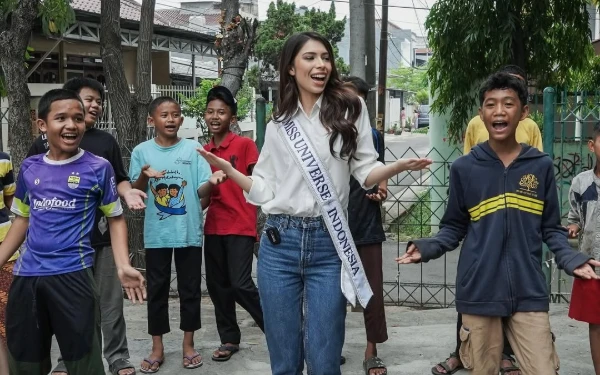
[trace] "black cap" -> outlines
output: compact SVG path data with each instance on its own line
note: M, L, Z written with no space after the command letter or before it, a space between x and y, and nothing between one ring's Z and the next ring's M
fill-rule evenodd
M237 102L229 89L223 86L215 86L208 92L207 97L207 105L212 101L217 99L221 100L228 106L229 106L233 115L237 115Z

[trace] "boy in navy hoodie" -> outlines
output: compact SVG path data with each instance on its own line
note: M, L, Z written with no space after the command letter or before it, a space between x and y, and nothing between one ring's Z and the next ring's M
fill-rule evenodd
M552 159L535 148L517 142L515 136L517 124L528 115L526 87L520 80L506 73L495 73L486 80L479 91L480 107L479 113L490 135L489 140L473 148L470 153L459 158L452 165L450 173L450 190L447 207L436 237L409 242L406 254L396 260L402 264L424 262L441 257L446 252L456 249L463 238L456 279L456 308L463 316L460 357L465 368L473 370L472 375L498 374L503 345L503 328L524 374L555 374L559 367L549 323L549 297L542 269L542 240L555 255L556 263L569 274L585 279L598 279L591 266L600 266L600 262L574 250L568 245L566 229L561 226L557 192Z

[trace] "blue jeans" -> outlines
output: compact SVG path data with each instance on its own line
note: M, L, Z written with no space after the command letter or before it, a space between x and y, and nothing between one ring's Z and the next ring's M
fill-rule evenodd
M273 227L278 229L282 243L275 245L265 235L261 236L257 275L259 293L263 310L267 343L273 375L301 375L306 361L309 375L341 375L340 362L345 333L346 300L341 291L341 262L325 225L321 218L302 218L285 215L270 215L264 229Z

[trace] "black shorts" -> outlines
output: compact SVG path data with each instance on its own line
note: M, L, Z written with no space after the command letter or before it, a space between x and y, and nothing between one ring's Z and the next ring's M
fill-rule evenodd
M6 326L10 373L12 375L31 374L47 374L51 369L50 349L53 335L55 335L65 364L70 375L105 375L101 352L100 315L97 293L91 269L58 275L33 277L15 276L9 294L6 312Z

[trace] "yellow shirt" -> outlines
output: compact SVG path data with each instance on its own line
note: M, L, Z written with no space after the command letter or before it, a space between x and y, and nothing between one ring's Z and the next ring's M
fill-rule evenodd
M168 206L169 200L170 197L167 195L163 197L161 197L157 195L155 198L158 204L166 207Z
M0 209L4 210L5 209L10 210L10 206L5 208L4 197L15 195L16 185L14 181L13 166L11 161L5 153L0 156ZM2 242L5 238L11 225L11 221L7 219L7 221L0 223L0 242ZM17 251L8 261L13 261L17 259L19 255L19 251Z
M533 120L529 118L526 118L522 121L520 121L517 127L515 135L517 142L529 145L543 151L542 138L539 128ZM464 154L468 154L472 147L489 139L489 134L484 124L479 115L476 115L469 123L465 134L464 145Z

